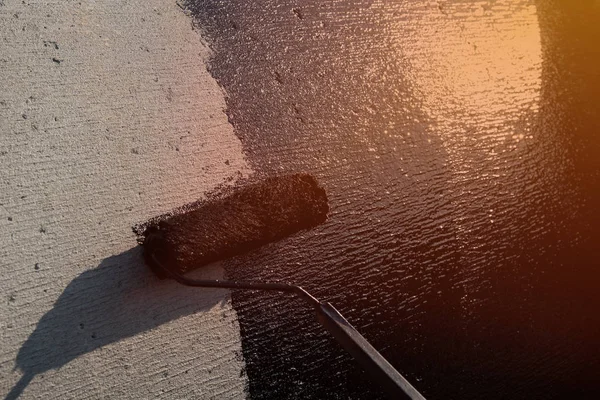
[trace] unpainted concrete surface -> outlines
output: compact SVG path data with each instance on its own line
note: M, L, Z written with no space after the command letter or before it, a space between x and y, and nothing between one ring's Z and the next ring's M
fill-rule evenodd
M0 396L10 398L243 398L246 381L240 349L239 329L228 291L189 289L155 278L144 265L130 226L198 198L216 186L249 174L240 144L224 114L224 94L204 67L209 51L176 1L142 0L120 2L0 1L0 278ZM215 265L199 272L201 276L222 277L222 267Z

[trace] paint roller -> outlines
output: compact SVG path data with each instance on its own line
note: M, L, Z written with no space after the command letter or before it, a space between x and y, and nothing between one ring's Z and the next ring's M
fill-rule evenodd
M209 195L205 200L186 205L169 213L154 218L133 228L143 249L145 263L161 278L171 278L186 286L221 288L241 290L266 290L292 293L303 299L314 309L317 319L381 386L392 399L425 399L330 303L319 301L299 286L280 283L242 282L222 280L200 280L188 278L183 274L208 264L245 253L303 230L310 229L326 221L329 209L326 191L309 174L296 174L270 178L233 188L228 188L217 194Z

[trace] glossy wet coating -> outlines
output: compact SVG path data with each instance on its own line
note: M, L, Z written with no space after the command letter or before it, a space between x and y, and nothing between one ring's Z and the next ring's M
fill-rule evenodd
M328 223L314 231L266 248L229 265L228 277L294 281L335 305L427 398L596 398L600 393L598 262L600 180L599 95L600 7L597 2L529 1L462 2L298 1L263 0L251 2L194 1L190 6L216 51L210 69L227 91L229 114L254 166L266 175L305 170L315 174L328 192L332 211ZM300 304L282 297L237 293L233 297L240 322L252 398L376 398L381 395L361 371L312 320Z

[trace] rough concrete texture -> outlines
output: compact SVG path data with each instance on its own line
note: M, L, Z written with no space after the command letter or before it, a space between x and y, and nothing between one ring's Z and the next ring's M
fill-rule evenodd
M170 281L159 281L144 266L130 226L194 200L216 186L249 174L239 143L223 111L225 105L223 92L204 68L209 52L185 14L173 0L89 1L74 2L56 1L29 2L0 0L0 287L0 395L9 398L234 398L244 397L245 378L240 350L239 328L227 291L183 288ZM201 276L220 277L223 269L217 265L198 272Z

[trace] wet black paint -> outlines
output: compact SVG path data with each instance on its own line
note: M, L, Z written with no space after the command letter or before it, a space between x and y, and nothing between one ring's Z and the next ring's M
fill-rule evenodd
M208 68L228 94L228 113L254 168L263 176L307 170L319 178L330 196L331 216L324 226L268 247L227 265L229 278L291 281L302 285L318 297L332 302L425 396L432 399L597 398L600 394L600 322L598 286L600 172L600 125L599 92L600 12L593 2L537 2L543 60L539 112L520 115L521 124L530 126L533 138L526 149L489 142L478 125L459 115L452 128L464 128L470 136L450 149L441 137L428 134L435 122L421 108L422 103L390 41L395 21L413 17L404 13L403 2L337 1L249 1L190 1L189 6L215 51ZM252 399L324 398L379 398L382 394L315 322L307 309L288 297L238 292L232 298L239 317ZM461 180L457 182L450 150L468 154ZM436 13L451 13L452 1L430 6ZM503 156L493 159L481 156L487 145ZM377 135L388 129L393 121L395 136Z

